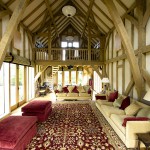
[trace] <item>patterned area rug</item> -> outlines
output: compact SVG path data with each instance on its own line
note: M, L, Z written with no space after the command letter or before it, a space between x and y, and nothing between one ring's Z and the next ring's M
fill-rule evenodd
M38 123L38 130L37 135L36 135L28 146L27 150L116 150L124 150L126 149L124 145L120 139L117 136L105 119L98 109L96 107L94 102L89 101L85 102L81 101L80 102L76 101L72 102L64 102L53 104L53 111L51 115L49 116L48 120L42 123Z

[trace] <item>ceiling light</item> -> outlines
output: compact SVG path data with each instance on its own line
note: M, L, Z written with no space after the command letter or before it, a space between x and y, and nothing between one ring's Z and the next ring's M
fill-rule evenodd
M66 39L68 41L73 41L74 37L72 36L67 36Z
M62 9L63 14L68 17L70 17L74 16L76 12L76 8L72 6L68 5L66 7L65 5Z

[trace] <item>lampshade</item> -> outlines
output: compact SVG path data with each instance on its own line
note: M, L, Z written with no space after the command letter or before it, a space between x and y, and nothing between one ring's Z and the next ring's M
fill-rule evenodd
M66 40L71 41L75 38L72 36L68 36L67 35Z
M102 82L103 83L109 83L109 79L105 77L101 80Z
M68 17L70 17L74 16L76 12L76 8L72 6L68 5L66 7L65 5L62 9L63 14Z
M150 101L150 88L147 93L145 95L143 99L147 101Z

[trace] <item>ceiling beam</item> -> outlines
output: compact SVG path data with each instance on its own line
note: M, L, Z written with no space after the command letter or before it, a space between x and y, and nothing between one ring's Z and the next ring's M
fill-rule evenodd
M0 11L0 19L3 19L1 18L7 15L11 14L10 11L6 10L2 10L4 11Z
M122 20L113 1L107 0L103 0L106 5L111 16L117 31L118 31L119 34L121 38L122 42L123 45L126 52L127 56L131 69L131 70L135 84L139 98L141 99L142 97L142 92L143 94L142 87L142 75L141 75L137 60L135 56L133 47L132 46L131 41L126 30Z
M5 32L0 42L0 68L1 68L3 61L4 61L7 49L13 37L18 25L22 15L25 10L26 7L30 0L23 0L25 1L20 0L17 5L9 21Z
M55 30L58 37L59 37L59 35L55 22L52 12L51 8L49 4L49 0L44 0L48 11L52 20L52 21L54 25Z
M150 2L149 4L144 15L143 20L143 27L145 27L149 19L150 13Z
M86 17L85 22L83 28L82 34L81 35L81 39L83 35L86 27L87 25L88 19L89 21L90 13L91 13L94 2L94 0L91 0L89 5Z

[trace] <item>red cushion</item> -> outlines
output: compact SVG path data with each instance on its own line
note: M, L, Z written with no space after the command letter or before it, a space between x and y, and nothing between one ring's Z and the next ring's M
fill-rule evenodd
M146 121L150 119L146 117L126 117L128 118L124 118L124 120L122 126L126 127L127 120L128 121Z
M51 101L47 101L43 100L45 101L39 100L35 100L28 103L28 104L23 107L22 106L22 110L21 108L22 112L36 112L43 113L47 107L51 106Z
M88 92L88 94L91 94L91 89L89 87Z
M106 100L106 96L95 96L96 98L96 100L101 99L102 100Z
M124 109L130 105L130 97L128 95L122 102L121 107L120 105L120 109L124 110Z
M0 147L3 148L9 149L13 149L16 145L25 135L31 127L35 124L36 124L37 118L36 116L9 116L9 117L5 119L0 122Z
M118 91L116 91L114 92L109 94L108 99L109 102L114 102L116 98L117 100L118 96Z
M76 85L72 91L72 93L79 93L78 89L77 91L77 87Z
M67 87L63 87L63 92L65 93L69 93L69 89L68 91Z
M55 93L60 93L60 91L59 90L55 90Z

